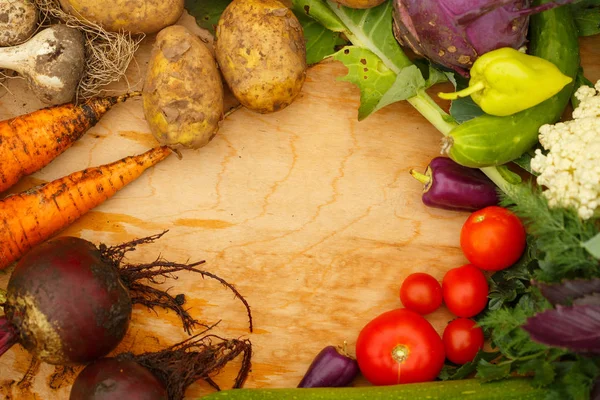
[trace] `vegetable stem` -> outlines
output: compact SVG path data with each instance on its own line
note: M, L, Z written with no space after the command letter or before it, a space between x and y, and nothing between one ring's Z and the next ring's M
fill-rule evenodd
M452 117L448 114L423 90L419 90L416 95L406 100L433 125L437 129L446 137L458 124L453 121Z

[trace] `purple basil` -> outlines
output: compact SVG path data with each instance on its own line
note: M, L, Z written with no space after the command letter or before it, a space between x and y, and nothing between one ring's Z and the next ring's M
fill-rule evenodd
M394 34L400 43L410 47L417 53L439 64L455 70L463 75L467 76L472 63L481 55L492 50L503 47L519 48L525 44L528 27L529 15L560 5L572 2L574 0L558 0L535 7L530 7L530 0L393 0L394 8Z
M533 284L539 288L543 296L553 305L559 304L566 305L572 302L579 304L598 304L598 296L592 296L595 294L600 294L600 278L588 279L590 280L582 279L567 280L557 284L550 284L534 281Z
M298 386L299 388L322 387L341 387L348 386L359 373L359 368L356 360L344 354L340 354L334 346L326 346L314 359Z
M551 346L566 348L574 352L600 354L600 305L578 305L565 307L558 304L555 309L547 310L529 318L522 328L530 334L532 340Z

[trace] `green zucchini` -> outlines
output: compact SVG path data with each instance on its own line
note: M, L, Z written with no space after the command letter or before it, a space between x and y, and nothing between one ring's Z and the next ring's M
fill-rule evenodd
M559 120L570 99L574 87L574 83L580 64L578 34L570 8L563 6L531 16L529 53L543 58L552 62L566 75L573 78L573 82L563 88L561 92L536 106L510 116L502 117L483 115L469 120L453 129L446 139L446 151L453 160L462 165L479 168L504 164L518 158L537 143L539 129L542 125L553 123Z
M302 388L280 389L236 389L220 391L201 398L203 400L284 400L288 399L301 400L426 400L544 400L548 394L546 390L533 387L529 378L515 378L496 382L483 383L479 380L475 379L407 384L390 386L378 386L331 388Z

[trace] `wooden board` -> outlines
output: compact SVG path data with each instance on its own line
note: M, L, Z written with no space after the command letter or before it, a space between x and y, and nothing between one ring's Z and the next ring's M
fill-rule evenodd
M174 293L186 293L192 315L207 323L220 322L215 332L223 336L250 338L254 346L253 368L246 387L295 387L316 353L326 345L347 343L352 354L357 334L364 324L380 313L401 306L397 293L404 276L416 271L427 271L440 280L446 270L466 263L459 248L458 234L467 214L427 208L420 203L421 185L408 175L409 168L424 169L430 159L439 154L441 135L406 102L390 105L362 122L357 122L358 90L348 83L335 80L346 72L340 63L323 63L310 69L301 95L293 105L275 114L261 115L242 109L227 117L215 139L199 151L185 151L181 160L171 156L60 234L80 236L96 243L114 244L169 229L165 237L133 254L131 260L150 260L159 255L173 261L206 259L205 268L235 284L251 305L256 331L248 333L246 313L240 302L218 283L189 273L180 275L179 280L165 284ZM46 168L18 184L18 191L81 169L142 152L156 144L144 119L139 98L111 110L88 134ZM0 359L0 396L12 399L67 399L75 371L42 364L31 368L32 359L18 344ZM155 351L186 338L174 314L136 307L128 335L116 352ZM18 81L11 81L0 100L1 120L42 107ZM582 39L583 63L590 80L600 79L600 38ZM139 88L152 38L145 40L129 76L133 88ZM451 316L444 307L428 317L439 333ZM239 364L233 363L215 380L225 388L230 386ZM189 389L186 397L192 399L213 390L200 382ZM0 273L0 287L6 287L9 275Z

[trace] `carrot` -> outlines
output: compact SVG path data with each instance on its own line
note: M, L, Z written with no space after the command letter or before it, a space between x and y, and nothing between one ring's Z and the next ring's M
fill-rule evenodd
M93 98L81 104L70 103L46 108L37 111L0 122L0 167L0 192L4 191L16 183L24 176L38 171L67 149L89 129L95 125L106 112L112 108L115 104L123 102L130 97L137 96L140 92L133 92L119 96Z
M157 147L139 155L125 158L110 164L89 168L23 192L8 196L0 201L0 269L5 268L35 245L40 243L110 197L127 184L139 177L144 171L167 157L172 152L166 147Z

